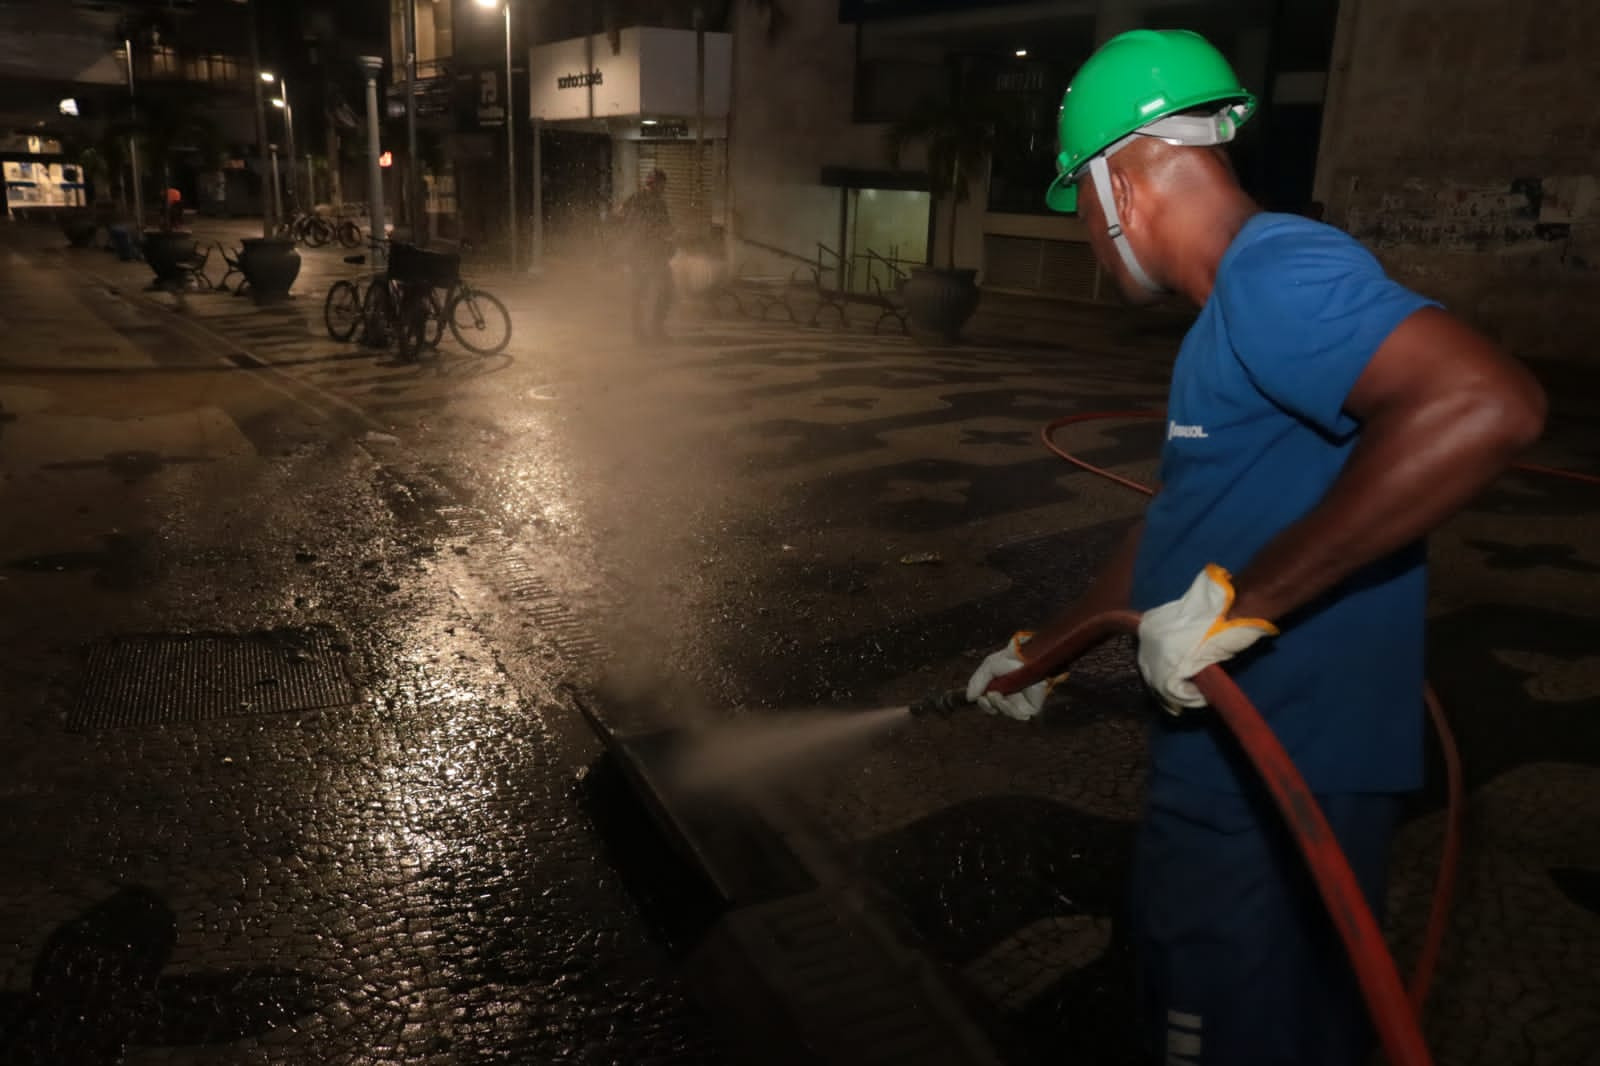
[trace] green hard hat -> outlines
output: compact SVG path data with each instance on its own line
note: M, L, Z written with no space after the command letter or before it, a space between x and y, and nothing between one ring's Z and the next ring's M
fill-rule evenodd
M1058 119L1059 147L1058 176L1046 192L1046 204L1055 211L1076 211L1077 183L1088 161L1130 135L1166 117L1214 103L1227 112L1219 128L1225 127L1221 140L1231 139L1233 129L1247 120L1256 108L1256 97L1244 88L1223 55L1199 34L1184 30L1140 30L1127 31L1107 41L1081 66L1064 95ZM1221 143L1216 140L1189 141L1179 136L1176 143Z

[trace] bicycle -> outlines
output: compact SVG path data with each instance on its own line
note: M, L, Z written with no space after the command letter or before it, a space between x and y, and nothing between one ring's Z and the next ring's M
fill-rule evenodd
M346 343L360 331L362 343L377 347L396 346L402 359L417 359L424 350L437 350L446 326L459 344L475 354L494 355L505 349L511 337L510 315L500 299L459 277L459 254L423 250L404 243L389 242L386 270L373 272L362 279L343 279L331 285L324 306L325 325L331 338ZM382 242L373 242L374 259L382 257L385 248ZM367 263L365 256L346 256L345 261L354 265Z
M341 245L347 248L359 247L364 239L363 231L357 222L349 218L343 218L334 227L334 238L338 240Z
M335 229L332 222L325 217L314 213L295 212L293 216L275 226L273 232L275 236L289 238L313 248L322 247L335 238Z
M458 279L455 284L446 289L442 309L434 304L434 311L460 346L478 355L494 355L504 350L511 340L512 328L509 314L503 303L495 296L474 286L464 279Z

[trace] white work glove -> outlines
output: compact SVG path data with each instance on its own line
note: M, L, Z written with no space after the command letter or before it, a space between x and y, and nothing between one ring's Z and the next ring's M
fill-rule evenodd
M1030 720L1040 712L1053 682L1059 678L1039 682L1011 695L985 691L994 679L1022 668L1026 662L1021 652L1021 646L1034 636L1031 631L1019 631L1003 649L988 656L972 676L966 689L966 698L988 714L999 713L1017 720Z
M1171 714L1180 714L1184 708L1205 706L1205 700L1191 680L1208 666L1225 661L1246 650L1262 637L1278 634L1277 627L1262 618L1229 619L1235 596L1230 573L1218 565L1208 564L1180 599L1144 612L1138 628L1138 664L1145 680Z

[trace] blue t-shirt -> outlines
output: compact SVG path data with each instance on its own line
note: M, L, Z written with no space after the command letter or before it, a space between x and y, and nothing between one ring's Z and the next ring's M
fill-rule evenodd
M1173 371L1159 493L1150 507L1134 573L1133 606L1141 611L1178 599L1208 562L1238 573L1280 532L1305 515L1323 498L1354 448L1360 425L1342 405L1374 353L1401 321L1432 302L1391 281L1363 246L1337 229L1296 216L1266 213L1254 216L1234 239L1219 265L1212 293L1181 346ZM1276 622L1282 629L1224 667L1262 712L1315 792L1407 791L1421 786L1426 584L1424 545L1419 542L1364 568L1311 604ZM1252 774L1231 743L1218 743L1222 723L1192 712L1179 720L1162 715L1150 740L1155 771L1202 785L1236 792L1241 775Z

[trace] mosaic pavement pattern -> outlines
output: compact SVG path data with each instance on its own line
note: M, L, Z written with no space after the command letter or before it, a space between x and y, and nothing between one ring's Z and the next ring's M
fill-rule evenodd
M610 650L607 684L655 714L702 720L778 707L887 705L957 684L1006 634L1072 595L1141 505L1137 496L1069 468L1039 447L1039 425L1068 412L1160 405L1166 372L1159 346L1088 334L1066 351L981 348L927 352L901 340L685 318L675 343L641 351L577 292L518 310L518 338L504 358L402 366L318 338L316 298L262 314L230 298L192 298L190 315L321 398L331 419L354 418L369 449L403 441L424 473L491 518ZM1513 474L1435 537L1430 672L1457 729L1471 791L1467 848L1454 923L1427 1024L1440 1064L1600 1064L1600 822L1593 807L1600 792L1600 560L1594 488ZM1126 643L1112 643L1081 663L1044 720L1029 727L973 715L917 725L815 768L793 784L812 817L878 886L922 944L992 1008L991 1029L1012 1062L1127 1061L1128 960L1120 912L1140 793L1145 709ZM1400 835L1390 893L1391 938L1403 960L1415 949L1440 848L1438 783L1417 799ZM434 877L402 866L360 934L384 937L394 921L443 920L427 885L490 886L520 842L509 829L507 842ZM88 938L107 921L134 921L158 947L202 907L90 890L47 922ZM1091 462L1150 477L1160 436L1153 424L1111 422L1072 428L1061 440ZM199 989L221 969L284 991L276 1000L330 1025L322 968L254 971L245 951L187 964ZM1600 466L1591 388L1558 392L1552 433L1533 458L1594 471ZM289 918L256 942L305 937L301 956L337 969L354 934ZM457 915L452 945L486 987L497 979L491 927ZM98 456L115 473L195 477L194 455L157 453L137 461ZM19 1002L48 949L35 937L4 987ZM391 500L401 525L424 534L438 518L416 499ZM495 561L467 555L455 561L483 581L496 581ZM406 1012L428 1010L426 982L407 981ZM449 732L449 712L441 707L422 746ZM394 849L426 864L425 834ZM230 419L246 440L268 431L244 416ZM264 1021L241 1009L230 1017L241 1035ZM134 549L107 542L83 549L111 558ZM397 1042L420 1014L392 1017ZM501 803L536 805L496 787Z

